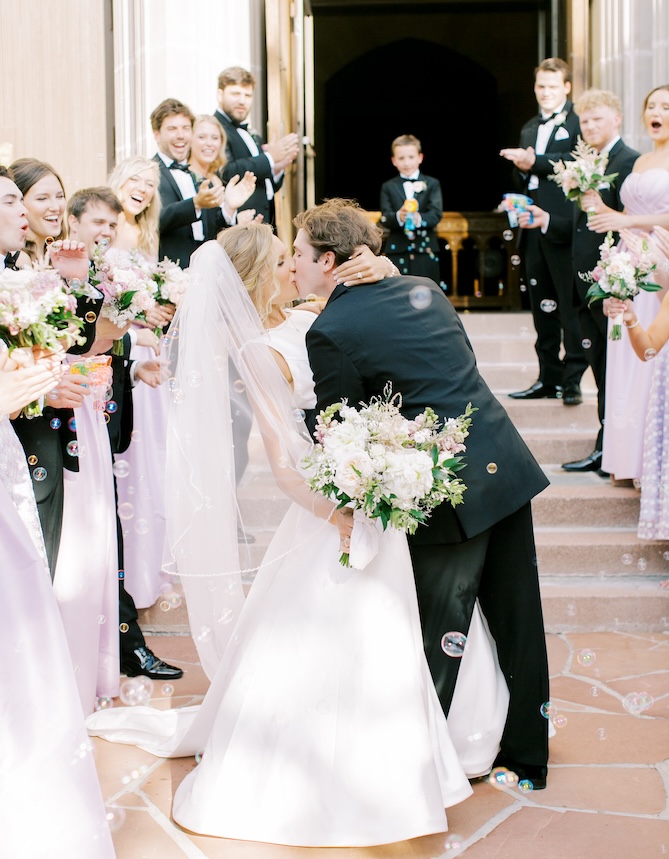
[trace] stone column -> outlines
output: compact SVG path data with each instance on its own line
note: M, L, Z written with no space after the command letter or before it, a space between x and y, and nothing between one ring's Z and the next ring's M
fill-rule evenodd
M641 120L642 105L646 95L655 87L669 83L669 0L592 0L591 11L592 86L615 91L622 99L624 110L623 136L627 144L643 152L651 148Z

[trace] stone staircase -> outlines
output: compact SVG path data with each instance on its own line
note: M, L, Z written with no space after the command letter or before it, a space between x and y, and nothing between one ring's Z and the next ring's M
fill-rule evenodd
M652 632L669 630L669 592L661 589L658 582L669 577L669 543L640 541L635 534L639 511L639 492L629 483L616 484L593 473L568 474L559 467L562 462L581 458L591 452L597 431L596 390L589 370L583 380L584 403L570 408L558 400L514 401L505 395L528 386L538 377L531 314L463 312L462 318L476 354L480 372L502 403L552 483L533 503L538 562L546 626L549 632L625 631ZM245 522L256 539L242 563L245 569L258 563L288 504L272 479L259 436L253 434L250 442L251 462L240 488L240 501ZM184 604L163 612L158 605L139 614L144 630L156 633L189 633ZM247 584L251 584L252 574L246 575Z

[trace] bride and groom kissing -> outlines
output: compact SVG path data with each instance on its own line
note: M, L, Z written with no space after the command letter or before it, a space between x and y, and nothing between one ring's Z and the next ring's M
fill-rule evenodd
M239 278L240 266L222 250L234 240L234 229L257 235L269 228L256 224L227 230L195 253L192 266L200 284L180 307L175 403L171 419L176 454L186 460L171 494L180 503L178 537L172 544L196 640L218 638L210 672L212 683L201 707L170 711L169 737L141 737L136 725L142 714L119 710L96 713L89 721L90 733L140 745L164 757L204 752L201 762L176 789L172 816L183 827L202 834L300 846L360 846L393 842L447 830L444 809L471 795L469 779L504 766L539 789L546 786L549 729L541 708L549 699L547 661L530 502L549 482L477 370L475 357L457 313L436 284L426 278L363 276L356 249L381 250L380 232L351 202L332 200L298 215L291 276L302 297L312 294L328 299L320 315L296 309L286 319L312 317L304 332L316 395L296 404L269 353L284 349L272 330L265 332ZM315 407L314 415L345 397L351 406L381 395L388 382L402 395L402 413L411 418L429 406L443 419L463 413L468 402L478 408L467 441L464 504L438 506L425 526L409 537L390 528L382 534L378 554L364 570L346 570L338 564L339 533L327 524L333 506L311 498L298 470L290 467L304 451L306 433L295 429L295 408ZM295 502L280 525L244 603L237 577L234 503L227 518L217 499L198 487L199 476L210 484L212 467L199 431L218 439L212 416L217 390L238 374L250 399L278 484ZM448 632L467 634L468 645L460 659L441 648ZM221 342L237 373L220 372ZM234 490L234 480L223 469L214 484ZM306 388L292 363L294 392ZM215 618L208 626L197 612L214 609ZM219 426L230 435L228 414L223 411ZM118 729L122 718L130 730L125 738ZM152 714L147 734L157 731Z

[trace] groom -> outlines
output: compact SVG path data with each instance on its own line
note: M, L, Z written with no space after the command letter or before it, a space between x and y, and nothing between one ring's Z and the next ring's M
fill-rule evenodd
M509 709L496 766L506 766L541 789L547 784L548 726L539 709L549 700L547 660L530 502L549 482L478 371L474 355L456 311L433 280L414 276L390 277L377 283L349 288L338 284L332 271L350 257L357 245L367 245L377 254L382 243L378 231L357 206L347 201L331 200L295 217L294 274L300 295L316 294L328 297L328 303L307 334L307 346L315 380L318 411L345 397L352 406L382 394L387 381L402 398L402 413L411 418L430 405L442 419L462 414L469 401L477 408L467 442L466 466L461 475L467 487L463 504L454 509L445 503L435 510L428 523L409 539L427 658L444 711L448 715L460 661L443 652L440 639L448 632L467 632L476 597L489 624L510 693Z

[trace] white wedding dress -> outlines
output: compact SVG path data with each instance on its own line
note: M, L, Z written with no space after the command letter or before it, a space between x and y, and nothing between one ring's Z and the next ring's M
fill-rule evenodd
M134 743L158 755L181 756L203 752L201 763L180 784L174 798L173 817L183 828L206 835L299 846L366 846L400 841L448 829L444 809L465 799L473 792L467 779L488 772L497 753L508 706L508 694L485 621L476 608L447 725L425 660L412 568L405 535L391 529L380 535L378 555L361 571L339 564L339 531L301 506L293 503L272 540L202 706L162 712L139 708L98 712L88 719L89 733L114 741ZM284 340L304 336L305 325L290 320L270 333L270 344L284 355L305 401L295 405L312 406L308 363L294 359ZM300 323L312 314L293 311Z

